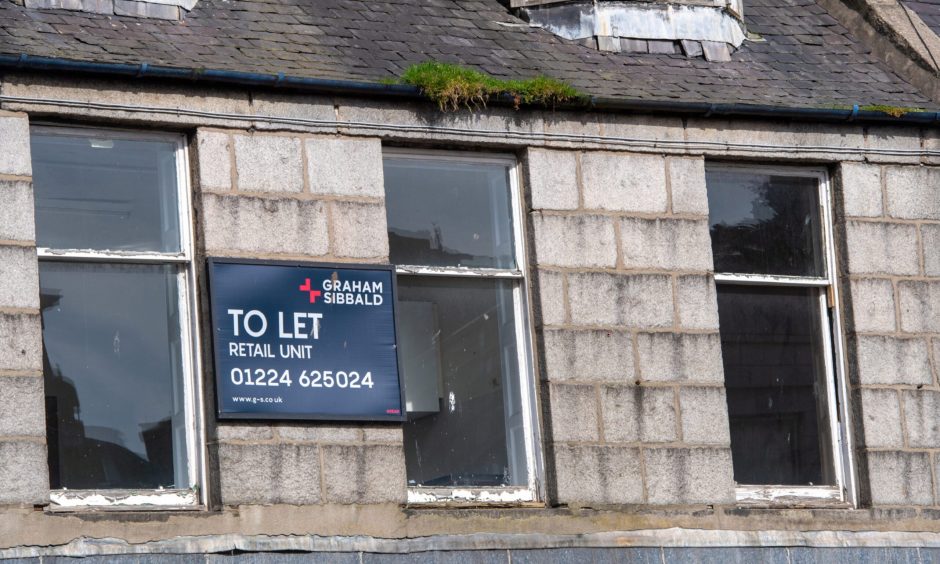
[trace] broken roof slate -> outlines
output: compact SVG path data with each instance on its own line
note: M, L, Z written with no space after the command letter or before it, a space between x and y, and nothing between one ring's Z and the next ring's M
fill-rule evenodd
M745 42L728 63L714 63L677 54L635 54L599 52L532 27L512 15L496 0L201 0L182 22L64 11L27 9L9 0L0 0L0 54L40 56L86 61L235 71L369 82L398 77L408 65L430 59L475 67L502 78L521 78L544 74L568 82L587 94L614 99L759 104L789 107L825 107L876 104L929 108L937 106L876 59L871 52L813 0L746 0L744 11L748 29L762 38Z

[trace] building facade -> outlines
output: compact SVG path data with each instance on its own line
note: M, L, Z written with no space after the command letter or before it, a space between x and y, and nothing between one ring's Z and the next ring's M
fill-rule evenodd
M818 4L753 6L754 30L764 26L765 41L750 40L727 63L658 52L610 54L523 27L506 9L506 28L581 56L656 62L665 82L694 68L701 89L675 102L644 88L635 74L622 86L601 67L584 80L599 93L589 107L491 107L444 113L409 87L334 78L327 69L287 88L263 81L254 68L163 79L144 66L138 34L191 33L202 18L221 21L245 10L286 38L273 4L200 1L157 23L141 1L131 16L119 13L116 0L111 15L4 2L0 117L0 557L36 559L60 556L188 560L317 558L340 561L455 559L474 561L820 561L852 559L927 562L939 557L940 439L936 336L940 331L940 167L935 104L843 29L789 53L786 11L799 9L832 28ZM221 377L251 397L257 387L373 389L365 375L216 373L209 259L393 266L397 276L398 355L408 416L400 422L229 420L218 416ZM791 68L763 83L741 75L766 52L813 61L841 87ZM329 9L398 14L390 3L331 4ZM460 22L457 2L419 8ZM234 322L250 336L260 327L249 312ZM499 3L459 8L497 13ZM880 108L844 103L857 94ZM190 47L215 36L192 34ZM76 48L73 58L46 52ZM287 62L277 81L290 83Z

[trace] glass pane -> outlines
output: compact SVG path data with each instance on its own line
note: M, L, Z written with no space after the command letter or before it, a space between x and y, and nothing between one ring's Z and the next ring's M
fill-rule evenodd
M825 277L825 267L820 236L821 232L819 209L818 182L816 178L774 175L732 170L708 170L706 174L710 224L715 271L721 273L742 273Z
M509 166L502 164L468 163L435 159L424 160L392 157L384 160L386 200L391 263L396 264L505 268L515 268L513 242Z
M399 319L402 370L406 385L406 407L410 414L404 428L407 475L409 486L481 486L526 485L525 446L513 301L513 280L399 277Z
M71 134L65 135L34 131L31 140L36 206L36 222L37 242L40 247L79 249L175 252L180 251L176 159L177 144L167 141L94 137Z
M821 288L736 286L718 285L718 301L724 369L730 420L734 478L740 484L809 485L834 484L826 400L825 348L821 312Z
M143 265L40 263L40 274L49 460L52 487L70 489L189 487L186 471L185 427L180 332L177 304L177 268L166 265Z

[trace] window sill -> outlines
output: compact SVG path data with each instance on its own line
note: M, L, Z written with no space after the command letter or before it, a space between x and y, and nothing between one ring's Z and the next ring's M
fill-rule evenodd
M748 485L736 487L737 506L779 508L800 508L804 507L821 508L851 508L852 504L844 499L841 489L837 486L779 486L775 485L761 486Z
M191 489L167 489L165 490L55 490L50 493L50 504L46 510L54 512L100 511L187 511L203 509L197 490Z
M414 487L407 490L407 502L408 506L430 507L451 506L510 506L515 507L536 505L541 507L533 491L528 489L505 487L479 488L438 488Z

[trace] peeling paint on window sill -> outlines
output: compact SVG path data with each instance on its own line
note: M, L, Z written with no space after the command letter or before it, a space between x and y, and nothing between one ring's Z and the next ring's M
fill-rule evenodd
M109 491L89 490L62 490L51 492L49 511L74 511L87 509L100 510L136 510L152 508L157 509L183 509L190 510L199 508L197 491L190 489L169 489L165 490L113 490Z
M514 505L532 502L536 501L533 492L527 489L507 488L481 489L409 488L408 493L408 504L491 504Z

